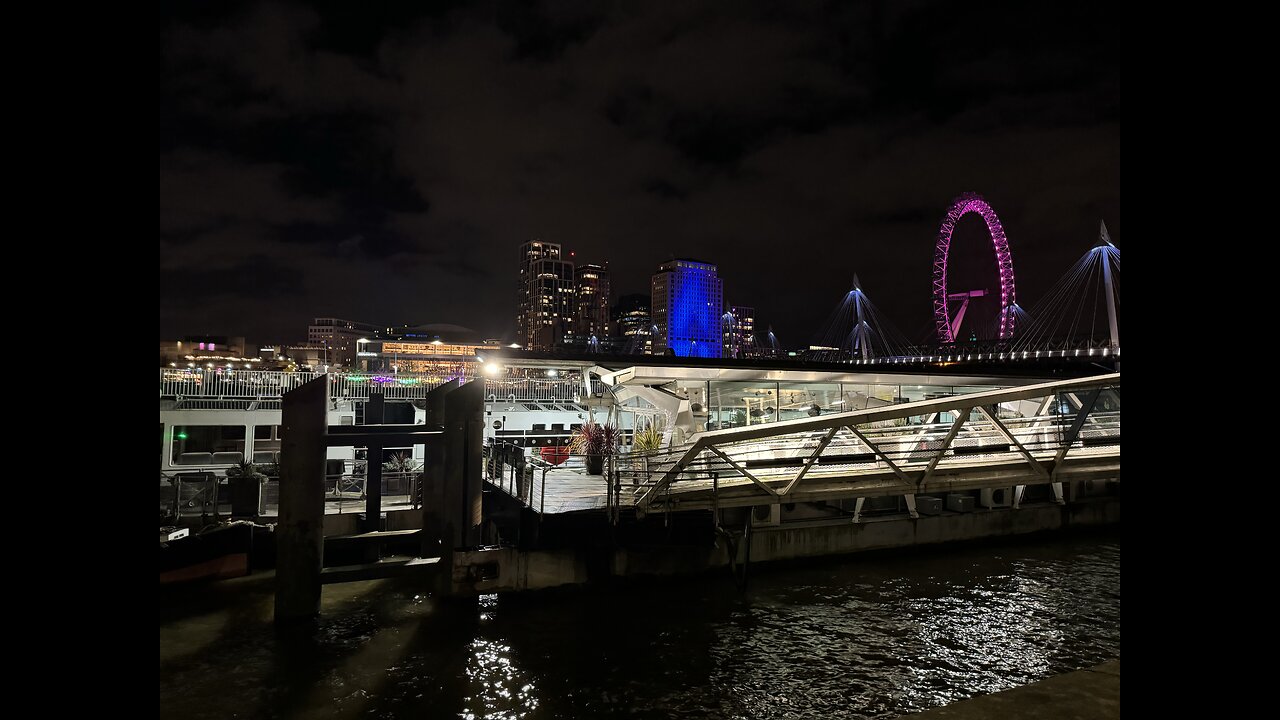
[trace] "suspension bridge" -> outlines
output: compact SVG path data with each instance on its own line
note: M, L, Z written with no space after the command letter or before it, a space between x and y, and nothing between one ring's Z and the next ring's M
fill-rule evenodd
M855 274L852 288L837 304L810 348L809 359L867 364L1071 358L1116 361L1120 353L1119 320L1120 250L1112 242L1104 221L1100 221L1098 240L1061 276L1029 311L1018 304L1012 249L1004 227L994 208L980 195L971 192L960 195L949 205L936 236L932 273L932 320L929 327L930 339L910 338L898 329L874 303ZM953 240L958 222L970 213L982 219L991 244L991 276L998 279L993 287L971 287L972 279L958 278L951 268Z
M926 331L909 335L894 327L867 291L876 280L866 285L854 274L851 289L839 299L801 360L863 364L895 364L984 361L1015 361L1057 358L1115 362L1120 354L1119 315L1120 250L1111 240L1104 221L1100 221L1098 240L1059 278L1030 310L1019 305L1011 240L994 207L979 193L966 192L954 199L946 209L934 239L931 284L932 315ZM952 267L957 258L953 250L957 226L970 214L981 220L990 245L990 255L965 259L969 265L989 257L984 275L995 282L965 276ZM731 313L725 313L723 322L733 358L778 358L785 355L773 330L739 339ZM645 336L633 336L621 353L625 355L645 353Z

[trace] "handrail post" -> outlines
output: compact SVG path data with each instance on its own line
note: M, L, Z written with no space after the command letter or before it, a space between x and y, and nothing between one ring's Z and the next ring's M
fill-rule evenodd
M712 499L713 521L714 527L719 528L719 522L718 493L718 472L711 472L712 484Z
M181 490L182 480L179 475L175 475L172 479L175 486L175 493L173 507L174 520L175 524L180 523L181 501Z
M612 522L613 514L613 501L611 469L608 456L602 458L603 477L605 481L606 499L606 510L607 516Z
M610 455L611 470L613 477L613 488L615 496L615 517L614 521L616 525L620 520L621 493L620 474L620 470L616 455Z

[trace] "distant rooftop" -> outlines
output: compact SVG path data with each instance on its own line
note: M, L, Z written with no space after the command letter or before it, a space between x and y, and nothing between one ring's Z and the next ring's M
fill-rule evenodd
M483 344L485 339L480 332L466 327L445 323L429 323L419 325L396 328L398 332L407 336L424 337L429 339L438 338L444 341L461 344Z
M659 266L660 271L672 268L679 263L690 263L705 266L715 270L717 266L713 263L702 260L690 258L676 258L666 262Z

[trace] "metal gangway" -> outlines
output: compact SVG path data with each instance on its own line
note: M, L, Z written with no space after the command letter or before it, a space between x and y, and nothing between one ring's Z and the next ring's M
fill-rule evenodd
M905 496L911 517L917 517L915 495L1013 487L1012 507L1017 507L1027 485L1051 484L1055 502L1063 503L1063 482L1120 478L1120 373L1105 375L943 397L883 407L695 434L687 443L654 452L625 454L617 458L615 483L617 502L643 513L857 499L854 520L858 521L865 498L894 495Z

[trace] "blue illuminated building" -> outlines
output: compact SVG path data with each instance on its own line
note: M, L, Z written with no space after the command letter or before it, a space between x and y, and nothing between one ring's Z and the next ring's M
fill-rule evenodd
M723 298L723 281L718 277L716 265L689 259L677 259L663 264L651 280L651 309L653 322L657 329L652 345L654 354L663 354L670 348L676 356L721 358L723 341L721 322Z

